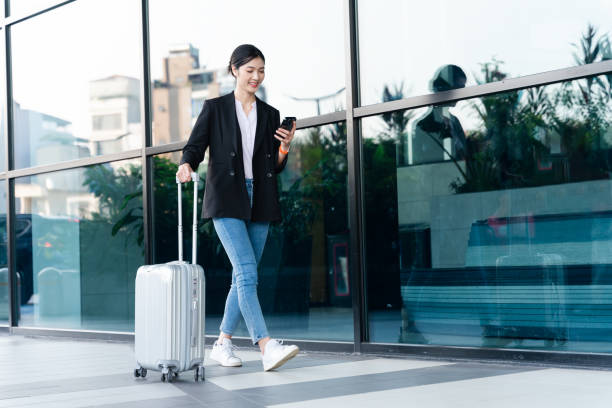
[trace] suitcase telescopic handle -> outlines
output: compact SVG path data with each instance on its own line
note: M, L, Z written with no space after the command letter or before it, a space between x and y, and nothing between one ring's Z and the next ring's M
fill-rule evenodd
M192 234L192 264L197 264L197 202L199 177L197 173L191 171L191 179L194 184L194 200ZM183 237L182 214L182 188L180 180L176 176L176 181L178 188L178 239L179 257L179 261L183 261Z

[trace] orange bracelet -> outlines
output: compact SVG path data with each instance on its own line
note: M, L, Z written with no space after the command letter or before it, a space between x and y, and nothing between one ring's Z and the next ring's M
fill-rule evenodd
M282 146L279 146L279 151L283 154L288 154L289 152L289 150L286 150L286 151L282 149Z

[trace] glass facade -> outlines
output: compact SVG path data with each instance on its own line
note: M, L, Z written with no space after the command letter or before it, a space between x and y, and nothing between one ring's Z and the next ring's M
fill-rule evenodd
M607 34L612 28L612 7L606 2L591 0L580 3L570 2L559 8L559 3L552 0L533 1L515 0L511 9L503 9L503 22L498 20L500 16L499 4L485 0L476 0L468 2L445 0L423 1L417 3L398 0L385 1L383 8L377 0L358 0L361 91L362 104L366 105L439 91L441 84L431 81L437 69L449 63L461 66L467 75L467 86L482 84L481 70L487 68L495 81L599 61L612 58L612 50Z
M9 292L7 252L8 235L7 234L6 222L7 184L5 180L0 180L0 235L2 238L2 245L0 248L0 324L4 324L8 323L9 317Z
M20 141L14 144L15 169L120 152L141 147L142 127L140 116L141 49L138 23L140 16L140 2L136 0L77 1L24 21L11 27L12 51L12 64L13 118L15 139ZM108 29L108 21L113 21L112 30Z
M7 170L6 149L6 133L5 129L6 123L6 81L3 79L0 82L0 154L0 172L4 172ZM0 40L0 78L6 78L5 77L5 69L6 65L5 52L5 42ZM0 38L4 39L4 30L0 30Z
M182 148L205 101L232 91L235 83L226 70L232 50L242 42L257 45L266 57L266 78L257 95L285 115L298 117L298 128L287 166L278 179L283 220L271 226L259 270L259 297L270 332L275 336L320 342L322 348L347 347L352 350L416 350L406 345L500 349L612 353L607 340L612 333L612 206L612 54L610 42L611 5L595 0L574 4L520 1L499 20L499 9L482 0L466 4L444 0L425 2L342 0L287 3L275 0L254 8L247 2L76 0L32 16L57 0L9 1L11 15L24 18L5 21L8 43L0 42L0 237L0 326L131 333L134 327L134 278L139 265L177 259L175 175ZM199 220L198 259L206 271L207 335L217 335L232 269L210 220ZM184 188L184 225L189 225L194 191ZM185 259L191 258L190 229L185 228ZM297 16L288 25L279 20L279 12ZM205 181L208 156L198 170ZM235 335L248 337L243 324ZM15 254L15 266L9 265L8 254ZM206 185L201 183L199 209Z
M348 264L348 227L346 141L346 125L342 122L325 126L300 130L296 134L292 146L291 159L280 176L280 197L283 222L271 225L259 268L259 298L269 331L275 336L305 339L340 340L352 341L353 324ZM180 159L180 152L153 157L153 186L154 263L162 263L177 259L178 247L176 240L177 220L177 205L175 177L176 167ZM213 335L218 332L231 279L232 268L210 220L200 222L198 240L198 259L206 273L206 297L207 333ZM190 223L193 205L193 189L184 189L184 225ZM184 242L185 260L191 258L191 238L188 231ZM242 321L234 335L249 336ZM205 180L207 162L197 168L201 176ZM201 205L205 183L201 183L198 209Z
M612 268L612 204L612 103L608 78L599 77L499 94L363 119L366 214L367 277L371 341L471 346L533 348L560 350L612 352L609 338L612 331Z
M281 0L268 1L264 7L250 7L245 2L208 2L189 0L173 3L163 0L151 0L149 6L150 16L153 140L154 145L186 140L205 99L226 94L234 89L234 78L226 71L231 53L236 46L242 43L259 44L267 62L265 79L258 91L258 97L279 109L281 116L308 117L344 109L345 101L344 86L344 57L343 4L341 0L318 0L291 3L290 13L301 17L279 27L278 13L288 6ZM257 21L258 29L253 31L251 23ZM248 13L243 13L242 6L249 7ZM228 30L228 18L232 21L232 28ZM222 34L231 31L231 35Z
M2 244L0 250L0 326L9 323L9 271L7 259L8 239L7 228L7 210L6 206L7 202L7 183L6 179L0 179L0 235L2 238ZM6 172L7 168L6 151L6 134L5 130L6 122L6 99L5 62L5 41L0 41L0 135L0 173ZM4 2L0 6L0 16L4 16ZM0 29L0 38L4 39L5 31Z
M144 263L143 249L142 188L141 166L139 161L122 161L19 178L15 179L15 192L17 272L21 277L21 290L19 297L21 326L31 327L35 326L79 329L133 331L134 301L134 283L137 268Z

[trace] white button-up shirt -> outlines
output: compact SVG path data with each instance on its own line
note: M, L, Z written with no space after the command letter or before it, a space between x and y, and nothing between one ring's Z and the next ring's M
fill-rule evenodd
M252 162L257 120L257 115L256 102L254 101L247 117L244 111L241 102L235 99L237 117L239 124L241 133L242 145L242 155L245 174L245 178L253 179Z

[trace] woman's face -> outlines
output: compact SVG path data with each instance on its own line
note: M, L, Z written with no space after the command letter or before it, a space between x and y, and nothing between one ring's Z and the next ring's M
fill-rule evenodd
M257 57L244 64L238 69L232 67L233 74L236 78L236 87L253 94L257 91L265 76L265 62L259 57Z

